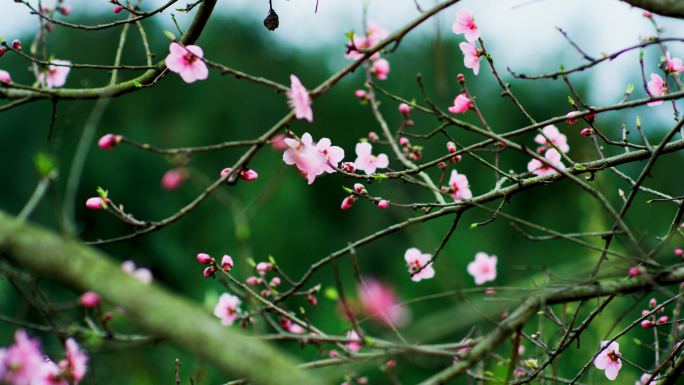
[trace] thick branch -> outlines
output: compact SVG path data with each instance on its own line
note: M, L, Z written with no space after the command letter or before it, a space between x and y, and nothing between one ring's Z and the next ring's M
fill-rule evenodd
M642 8L651 12L665 16L680 18L684 18L684 3L680 0L621 0L636 7Z

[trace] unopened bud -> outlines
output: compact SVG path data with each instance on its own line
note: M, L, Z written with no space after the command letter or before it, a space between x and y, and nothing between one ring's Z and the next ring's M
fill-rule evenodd
M508 312L504 312L502 315L502 319L503 317L504 319L508 317L509 313L508 315Z
M684 251L681 249L675 249L674 251L674 255L679 258L683 258L684 254Z
M657 323L659 324L666 323L668 320L668 316L663 316L659 318L658 317Z
M630 277L634 277L640 275L641 272L640 271L639 267L635 266L629 268L629 275Z
M460 72L457 76L457 80L462 81L460 80L464 80L464 75L461 73Z
M273 294L268 290L262 290L260 294L261 294L262 297L269 297Z
M271 287L275 287L278 286L281 282L281 281L279 277L274 277L269 284Z
M399 105L399 112L407 118L410 113L410 108L407 103L403 103Z
M273 265L270 263L264 262L262 262L258 264L257 263L256 270L260 272L264 272L268 271L273 270Z
M350 173L354 173L354 172L356 169L354 163L350 162L346 162L342 164L340 168L344 171Z
M98 197L92 197L86 200L86 207L87 207L91 209L99 209L106 208L106 204L105 202L102 198Z
M57 7L57 11L58 11L65 16L66 16L70 15L72 10L70 6L61 4Z
M246 283L252 286L256 286L259 285L260 281L259 277L251 276L246 279Z
M282 328L286 330L289 329L292 324L290 320L286 318L281 316L279 319L279 323Z
M348 197L343 200L341 207L342 210L346 210L352 207L353 204L355 200L353 197Z
M355 95L357 98L364 99L368 96L367 95L366 91L362 90L356 90L355 93Z
M12 44L13 48L17 50L21 50L22 45L21 44L20 40L16 39L12 42Z
M652 309L656 307L656 300L657 299L653 298L649 301L649 308L651 308Z
M408 120L405 122L406 126L411 127L415 124L414 123L413 121L409 119L410 120Z
M101 299L101 297L96 293L92 291L90 291L83 293L79 298L79 302L83 307L90 308L96 307L99 303Z
M357 193L362 194L366 194L367 192L365 188L362 184L358 183L354 184L354 189Z
M399 140L399 144L402 146L410 146L410 142L409 142L408 138L404 137L401 137Z
M586 129L581 130L580 135L585 136L591 136L595 134L595 132L593 129L589 128L584 128Z
M485 290L485 294L490 296L494 296L497 295L496 291L492 288L488 288Z
M234 265L233 259L228 255L224 255L222 259L221 265L224 271L230 271Z
M122 6L118 6L114 8L114 13L118 13L117 14L121 12L123 9L123 7Z
M250 181L254 180L258 178L258 174L254 170L250 169L245 169L240 172L240 178L246 181Z
M458 154L460 155L457 155L451 158L451 160L455 163L457 163L461 161L462 159L462 155Z
M377 141L379 140L379 136L374 132L369 132L369 134L368 136L370 141L373 142Z
M454 143L452 142L448 142L447 144L447 148L450 153L456 152L456 147Z
M212 259L209 254L204 253L201 253L197 254L197 259L200 263L205 264L210 264L212 263Z
M378 207L382 209L386 209L388 207L389 203L390 202L386 200L382 200L378 203Z
M642 312L642 316L645 316L649 314L650 312L647 310L643 310Z
M444 162L439 162L438 165L439 168L443 170L447 167L446 163Z
M203 273L204 277L209 278L214 276L216 271L215 267L211 266L204 269Z
M122 140L123 139L121 135L107 134L100 138L98 142L98 146L103 149L110 149L114 147L119 144Z
M317 301L316 297L312 294L308 294L306 298L306 299L311 305L315 306L317 305Z

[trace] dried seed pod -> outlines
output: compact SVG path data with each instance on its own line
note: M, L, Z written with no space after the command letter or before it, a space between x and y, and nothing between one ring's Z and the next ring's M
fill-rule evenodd
M278 28L279 24L279 19L277 13L272 9L271 9L268 16L264 19L263 23L266 28L270 31L273 31Z

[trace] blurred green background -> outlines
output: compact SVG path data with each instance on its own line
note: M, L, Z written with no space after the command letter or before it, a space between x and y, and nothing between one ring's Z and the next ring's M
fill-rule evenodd
M420 213L398 209L381 210L369 202L359 201L348 211L338 209L346 195L341 186L352 187L354 181L327 174L309 186L293 167L285 166L281 153L265 146L248 165L259 173L258 180L226 187L180 221L160 231L133 240L99 247L114 257L151 268L156 280L212 309L224 288L217 281L204 278L195 254L205 251L216 258L229 253L236 261L235 274L242 279L254 274L245 259L261 262L273 256L289 276L298 279L311 264L354 241ZM445 217L400 231L357 249L361 272L393 287L401 300L475 286L465 267L479 250L498 256L498 276L494 285L527 287L585 279L599 254L565 241L531 242L517 233L503 217L484 227L469 229L470 224L487 220L491 214L475 209L466 212L436 265L436 278L415 283L409 279L403 255L410 246L432 254L454 219ZM154 86L110 101L95 138L110 132L162 148L205 145L231 140L254 139L289 112L283 93L211 70L209 80L187 85L174 73ZM107 239L131 233L131 228L103 212L85 209L84 203L101 185L115 202L140 219L160 220L174 213L198 195L203 188L197 180L214 180L244 152L240 148L192 155L189 165L193 178L176 191L164 191L159 184L165 172L177 166L177 160L123 145L107 152L92 144L76 200L79 235L83 240ZM64 185L78 140L95 101L60 101L53 139L46 141L52 106L49 101L40 101L4 112L0 117L0 209L17 215L39 181L33 159L39 152L54 156L60 177L30 220L59 230ZM415 77L420 72L438 107L446 109L460 91L455 75L462 72L490 126L498 133L526 126L526 120L509 100L499 96L501 90L483 61L480 77L463 67L458 43L463 39L450 35L443 40L407 37L397 52L385 56L392 68L387 81L377 82L391 92L424 105ZM344 55L343 37L336 46L304 51L278 46L259 22L213 17L199 42L208 59L289 85L289 74L295 74L311 90L340 68L329 68L330 58ZM92 366L85 383L172 383L175 357L182 359L181 379L192 376L196 384L213 384L231 380L164 342L134 346L93 340L86 343ZM519 193L503 211L561 232L608 231L613 223L592 197L567 181ZM345 150L345 161L355 160L354 145L371 131L382 132L368 106L360 104L353 91L362 88L366 76L359 69L313 103L314 122L295 121L290 129L299 136L309 131L316 141L324 136ZM411 303L412 322L401 330L411 342L459 342L475 324L477 336L493 328L452 296ZM582 336L580 348L570 348L556 361L558 376L571 379L590 358L615 321L619 331L639 316L645 302L618 318L634 301L632 297L615 300ZM118 41L118 29L93 34L58 28L49 37L50 55L77 63L111 63ZM567 87L560 81L513 81L513 92L538 122L570 111ZM663 236L677 208L671 203L645 204L653 197L640 194L627 218L646 245L655 245L655 236ZM669 125L649 116L651 110L644 106L633 111L601 114L595 124L614 140L620 138L622 121L626 121L632 143L640 141L634 126L635 114L641 114L650 143L658 143ZM345 333L349 325L336 302L320 294L315 308L299 297L286 305L292 311L304 306L308 319L330 334ZM673 196L682 195L682 154L663 155L645 185ZM415 383L452 363L446 358L399 356L396 375L404 384ZM395 180L367 186L369 194L400 203L431 202L435 197L418 187ZM0 281L0 312L6 316L38 323L44 322L5 278ZM622 356L647 369L653 366L652 351L636 346L632 337L651 344L653 331L638 329L620 340ZM466 155L456 169L467 176L475 197L494 188L494 174ZM578 135L585 124L557 125L569 140L571 158L579 162L598 158L591 139ZM501 298L522 298L526 292L501 292L499 297L467 296L472 304L496 317L513 307ZM370 384L391 383L379 368L385 360L327 371L341 383L347 370L370 378ZM628 191L629 185L606 170L591 183L620 208L619 188ZM26 60L7 53L0 61L0 68L10 72L15 83L30 84L34 81ZM71 70L66 87L92 87L105 85L109 79L107 71ZM168 40L153 19L144 22L156 63L168 53ZM328 350L285 341L277 345L306 362L327 356ZM130 29L122 63L143 64L144 55L137 30ZM446 155L446 138L437 136L425 142L414 138L411 143L424 146L423 161ZM356 299L356 283L348 254L338 262L347 297ZM40 285L55 302L72 301L77 294L51 281L40 281ZM501 169L525 172L528 160L511 150L501 154ZM413 111L414 126L406 130L418 134L428 133L440 124L432 117ZM397 103L381 95L381 111L394 131L401 121ZM306 288L322 283L323 289L334 286L330 265L316 272ZM525 330L529 334L539 330L547 343L556 329L552 323L533 320ZM52 335L31 331L42 338L46 354L62 355L59 341ZM602 275L624 276L627 264L612 258L601 271ZM363 325L374 336L396 340L388 328L370 321ZM480 138L452 126L448 131L462 144L474 143ZM571 77L580 96L590 95L592 85L585 76ZM0 345L10 344L16 325L0 323ZM483 369L504 377L506 367L490 356ZM625 364L619 378L630 384L643 373ZM118 314L111 323L115 330L134 331L134 327ZM601 371L591 370L584 383L609 383ZM83 313L75 310L56 318L57 323L77 322ZM619 167L626 174L637 177L642 163ZM255 335L273 332L261 319L252 329ZM401 167L388 149L375 144L374 151L390 154L390 168ZM665 248L657 261L675 263L671 248ZM538 58L557 68L553 52ZM510 344L504 344L495 352L509 358ZM469 111L461 118L479 125L476 115ZM525 358L538 353L527 341ZM622 153L620 148L605 148L606 156ZM497 61L497 52L489 47L501 72L506 65ZM133 78L132 73L120 71L119 80ZM574 306L553 308L559 316ZM436 168L428 173L437 181L441 173ZM28 48L32 36L20 38ZM482 153L483 157L493 162L492 153ZM600 238L588 241L602 246ZM453 383L468 383L462 377Z

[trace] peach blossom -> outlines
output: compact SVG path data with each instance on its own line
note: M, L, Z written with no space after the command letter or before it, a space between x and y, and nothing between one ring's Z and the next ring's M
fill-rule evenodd
M555 169L547 165L536 159L532 159L527 165L528 171L532 172L536 175L541 176L547 174L552 173L556 171ZM549 148L545 153L544 158L545 158L558 169L564 169L565 167L561 160L561 154L553 148Z
M409 319L409 314L406 308L399 306L394 290L388 286L373 278L364 279L365 285L358 285L357 290L360 303L365 313L370 316L375 316L374 319L389 325L389 323L395 326L400 327L406 325Z
M467 97L465 93L462 93L457 96L454 101L454 106L448 107L448 111L455 114L460 113L464 113L469 110L472 106L471 100Z
M460 202L464 199L472 199L472 194L469 188L468 180L466 176L462 174L458 174L457 170L452 170L451 176L449 181L449 185L452 191L452 195L455 202Z
M204 56L202 48L196 45L187 45L185 48L176 42L172 42L169 47L170 52L165 61L166 67L171 71L179 74L185 83L192 83L198 80L204 80L208 78L209 72L206 64L201 60Z
M291 85L291 89L287 93L289 106L294 110L296 119L305 119L311 123L313 120L313 113L312 111L310 97L306 88L302 84L296 75L290 75Z
M371 72L380 80L387 80L387 75L390 71L390 66L388 61L384 59L377 59L373 64L371 68Z
M608 345L608 341L601 341L601 348L606 347L593 361L595 366L599 369L605 370L606 377L610 380L615 380L622 365L620 358L619 345L615 340Z
M567 143L567 137L559 132L558 128L553 125L548 125L543 128L543 132L562 152L566 153L569 151L569 147ZM541 145L546 146L551 146L541 134L537 134L533 140Z
M410 278L414 281L417 282L423 279L429 279L434 277L435 272L431 262L432 258L432 254L422 254L420 250L416 248L409 248L405 254L405 261L407 262L409 269L409 273L414 274L412 273L419 272L415 274Z
M651 75L651 81L647 82L647 87L649 92L652 97L661 96L667 94L667 90L666 85L662 78L658 75L653 73ZM655 101L647 103L648 106L653 106L662 104L662 100L657 100L659 101Z
M367 142L361 142L356 145L356 150L357 158L354 163L356 168L364 171L368 175L375 173L377 168L386 168L389 164L389 160L386 154L379 154L377 157L371 154L372 150L372 145Z
M666 53L667 62L666 63L666 70L669 72L680 72L684 71L684 67L682 64L682 60L678 58L672 58L670 57L670 53L668 50Z
M464 33L465 38L469 42L473 42L477 40L480 36L480 32L475 23L474 24L474 19L470 10L465 8L457 10L457 21L452 25L452 30L455 34L459 34Z
M493 281L496 277L496 271L497 257L494 255L490 256L483 252L478 252L475 256L475 260L467 265L467 272L474 277L476 285L480 285L488 281Z
M236 296L232 295L228 293L223 293L219 298L219 300L214 310L213 314L221 319L221 324L224 326L228 326L232 325L237 318L240 312L239 307L242 301Z
M52 60L52 63L57 64L61 64L60 66L52 65L48 65L47 76L47 88L61 87L65 85L67 77L70 71L70 67L63 65L71 65L71 61L57 60ZM45 72L41 72L39 75L39 80L45 87Z
M91 209L101 209L106 207L106 203L105 202L102 198L98 197L90 197L86 202L86 207L90 208Z
M469 43L463 42L459 44L459 46L463 53L464 57L464 64L466 68L472 68L474 72L474 75L478 75L480 66L480 62L482 54L476 47L475 43Z

